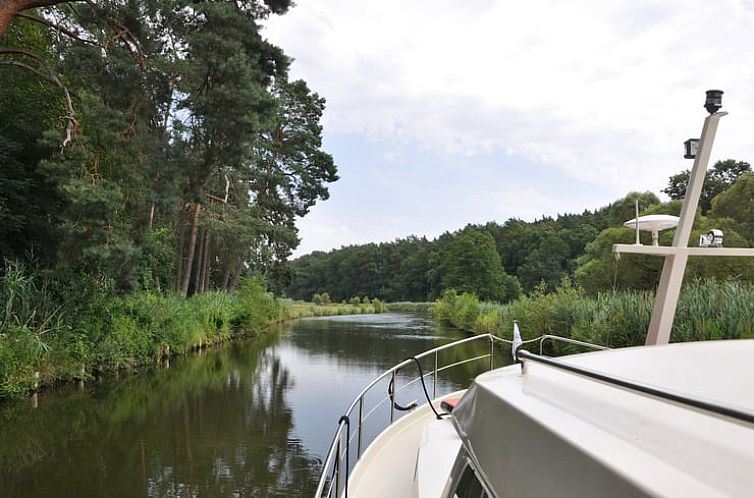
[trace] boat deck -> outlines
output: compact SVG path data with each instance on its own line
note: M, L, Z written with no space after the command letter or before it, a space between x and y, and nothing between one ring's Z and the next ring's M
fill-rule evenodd
M449 417L438 421L426 403L400 419L384 432L370 445L353 470L349 482L349 496L361 498L426 498L439 496L445 484L461 443ZM445 399L461 397L462 391L439 398L433 404L440 412L440 402Z
M525 374L520 367L509 367L480 375L454 412L455 421L467 444L472 448L493 488L506 491L499 496L564 497L638 496L667 497L703 496L708 497L752 496L754 487L754 425L707 412L674 402L620 388L540 364L527 361ZM754 392L749 384L754 375L754 340L677 344L666 346L631 348L563 357L559 361L738 408L743 411L754 411Z

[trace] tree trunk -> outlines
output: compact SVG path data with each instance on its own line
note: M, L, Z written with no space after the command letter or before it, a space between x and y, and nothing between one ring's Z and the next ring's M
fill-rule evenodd
M199 217L202 207L201 203L197 201L194 211L192 223L191 235L189 241L187 258L186 259L186 267L183 274L183 279L181 287L180 294L185 297L188 293L188 289L192 272L194 256L196 247L197 236L199 221Z
M13 6L13 2L2 0L0 0L0 38L3 36L13 18L15 14L16 10Z
M153 202L152 201L149 212L148 225L149 230L151 231L153 224L155 213L155 203Z
M234 292L238 282L241 274L243 270L243 259L239 257L239 262L237 265L237 269L233 276L232 283L231 281L230 287L227 292L232 293Z
M209 231L205 228L202 234L202 239L201 246L199 249L199 256L196 260L199 264L199 268L197 268L196 281L194 292L200 294L204 292L204 286L205 274L207 270L207 258L209 250Z
M202 293L209 290L209 275L210 267L209 267L211 248L210 242L210 238L209 229L205 234L203 257L202 272L202 276L200 285L200 289Z
M203 289L205 292L210 290L210 279L211 265L211 261L209 257L208 258L209 254L207 254L205 266L205 279L203 287Z
M0 0L0 38L2 38L6 31L15 14L24 10L39 7L56 5L62 3L67 3L78 0Z
M226 265L224 269L223 281L222 285L222 289L224 292L228 292L228 288L230 279L230 267Z
M176 254L175 272L176 274L175 288L176 292L180 292L183 272L183 256L185 245L185 235L186 231L185 214L190 204L185 204L182 208L179 215L179 231L178 246Z
M198 238L199 242L199 251L196 260L196 268L194 278L193 294L199 294L202 292L200 286L203 281L203 277L202 273L203 267L203 261L205 245L206 232L207 232L206 228L200 228L200 234Z

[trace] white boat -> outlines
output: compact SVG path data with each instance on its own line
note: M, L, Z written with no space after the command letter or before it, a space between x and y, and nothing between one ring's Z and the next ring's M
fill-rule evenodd
M687 257L702 255L754 255L750 249L686 248L718 120L724 115L713 103L705 123L673 246L616 245L613 250L666 257L646 346L611 350L565 338L546 336L520 344L488 334L471 337L419 354L396 365L368 385L344 413L325 461L316 497L359 498L513 498L682 497L754 497L754 340L667 344ZM484 363L490 370L478 376L467 390L437 395L440 371L473 362ZM396 418L397 411L407 408L396 403L398 371L418 364L419 377L410 383L422 386L427 402ZM390 423L364 450L365 423L385 401L389 407ZM543 355L543 345L548 339L600 350L554 358ZM462 349L475 342L486 347L465 360L439 361L449 351ZM492 368L502 349L514 351L516 364L500 368ZM374 406L368 406L369 393L388 382L389 395ZM428 363L434 365L425 376L420 367ZM432 396L424 383L432 385Z

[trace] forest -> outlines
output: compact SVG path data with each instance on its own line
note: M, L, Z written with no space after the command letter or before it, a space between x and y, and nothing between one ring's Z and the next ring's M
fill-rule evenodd
M414 236L390 242L350 246L326 252L315 252L291 261L293 280L287 291L290 296L299 299L309 299L316 293L327 292L336 302L355 296L376 297L387 302L436 300L448 290L472 294L483 301L506 303L536 292L554 292L565 277L591 296L614 290L652 290L657 284L662 265L662 259L628 254L616 259L611 251L613 243L634 243L635 231L623 226L624 222L635 217L635 201L639 202L640 214L679 214L690 172L684 171L672 176L664 192L671 200L663 203L653 192L631 193L600 209L542 218L532 222L510 219L501 224L469 225L457 231L444 233L435 240ZM754 241L754 175L747 161L726 160L715 163L707 173L693 232L689 244L696 245L700 235L714 228L723 229L725 236L725 246L750 248ZM747 282L754 282L754 263L746 258L718 258L691 258L685 277L687 281L706 279L731 279ZM670 245L674 230L661 233L661 244ZM649 234L644 233L642 243L651 244Z

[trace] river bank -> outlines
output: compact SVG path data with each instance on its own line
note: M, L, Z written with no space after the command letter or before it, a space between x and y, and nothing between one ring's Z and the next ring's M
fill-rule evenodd
M0 400L21 397L44 388L72 381L88 381L97 375L110 372L135 371L155 366L176 355L182 355L233 339L258 336L272 325L304 317L385 312L385 305L378 300L360 300L358 304L338 304L316 305L277 298L267 291L261 281L249 279L241 284L235 293L210 292L186 298L170 293L144 291L123 296L115 296L91 286L80 289L66 289L73 297L54 295L53 290L36 284L33 277L7 272L3 279L3 319L0 323Z

